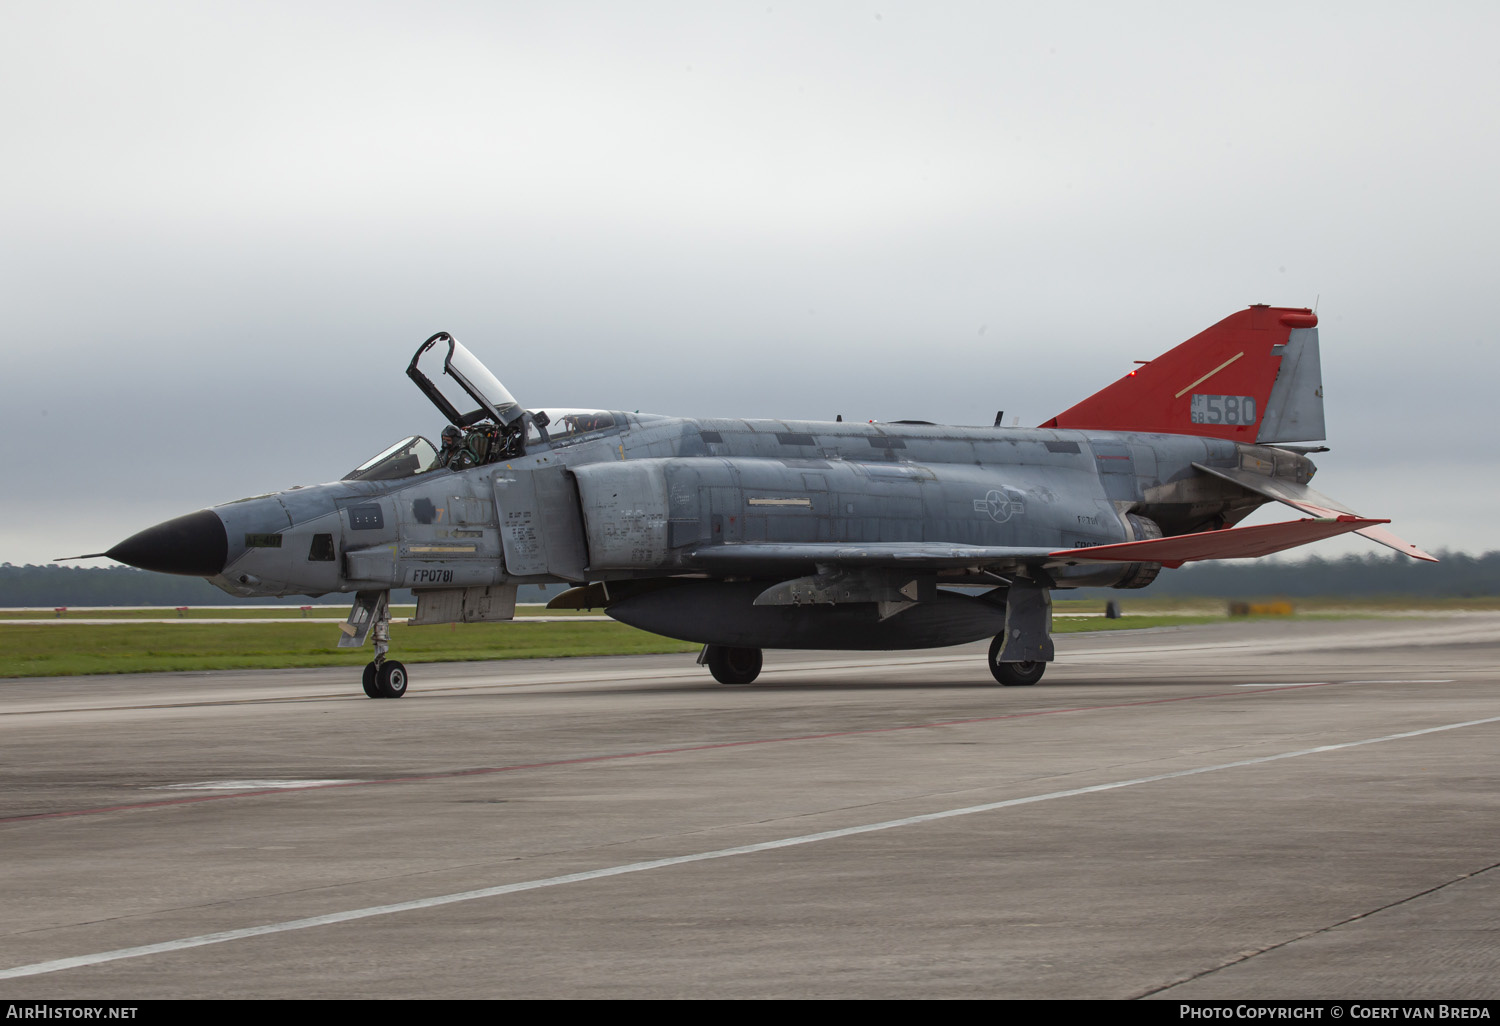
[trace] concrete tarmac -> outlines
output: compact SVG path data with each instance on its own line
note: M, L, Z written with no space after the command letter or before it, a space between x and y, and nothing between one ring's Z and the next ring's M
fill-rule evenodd
M0 681L0 998L1159 998L1498 998L1500 988L1500 614L1405 620L1263 622L1058 637L1058 660L1036 688L999 688L987 674L983 644L923 653L771 653L756 685L720 687L687 655L415 666L405 700L368 701L350 670L250 671Z

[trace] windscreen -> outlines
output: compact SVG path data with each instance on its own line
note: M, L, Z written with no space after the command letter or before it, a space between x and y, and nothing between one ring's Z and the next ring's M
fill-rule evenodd
M379 453L345 476L343 480L387 480L413 476L432 468L437 456L437 449L423 436L408 436Z

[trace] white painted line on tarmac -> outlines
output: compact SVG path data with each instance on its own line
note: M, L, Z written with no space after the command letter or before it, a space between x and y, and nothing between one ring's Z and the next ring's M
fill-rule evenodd
M925 814L705 852L646 861L545 878L202 935L25 965L0 971L0 979L14 979L148 955L172 952L227 942L494 897L533 890L814 843L1048 801L1237 768L1252 766L1487 724L1500 723L1500 716L1496 716L1272 755Z
M1331 684L1416 684L1439 683L1453 683L1454 679L1383 679L1379 680L1362 680L1295 683L1245 683L1233 685L1234 687L1255 688L1292 688L1325 686Z
M1287 683L1269 682L1257 682L1255 683L1244 683L1233 685L1234 687L1253 688L1291 688L1324 686L1332 682L1291 682Z
M322 787L362 782L355 779L310 779L304 780L270 779L262 780L243 779L237 780L206 781L155 786L151 789L208 791L224 791L296 789Z

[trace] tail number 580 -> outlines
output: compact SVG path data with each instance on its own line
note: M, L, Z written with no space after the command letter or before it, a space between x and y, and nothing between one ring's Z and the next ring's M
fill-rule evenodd
M1192 394L1191 399L1191 422L1197 424L1251 425L1256 422L1256 405L1254 397L1198 394Z

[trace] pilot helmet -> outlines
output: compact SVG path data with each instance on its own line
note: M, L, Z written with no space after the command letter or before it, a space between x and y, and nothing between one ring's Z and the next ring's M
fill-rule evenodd
M455 441L461 437L461 433L459 429L452 425L448 425L442 431L441 436L445 443L451 441Z

